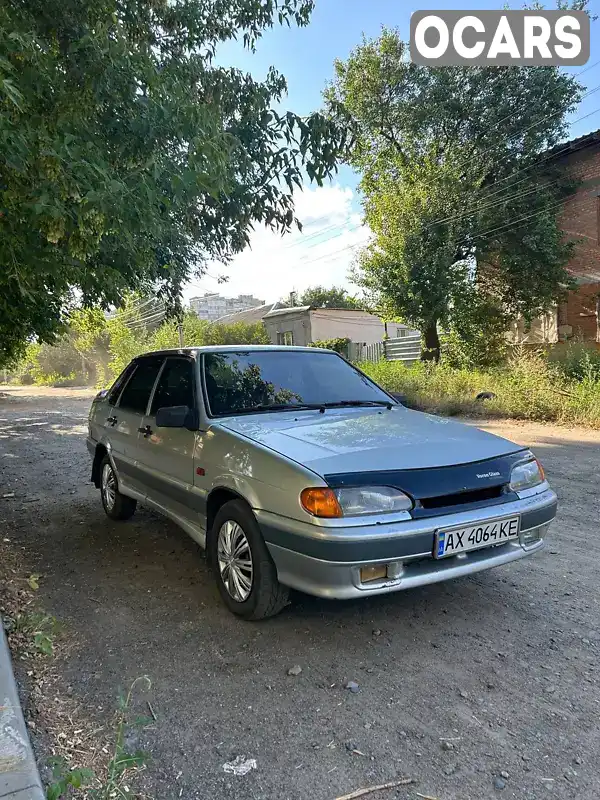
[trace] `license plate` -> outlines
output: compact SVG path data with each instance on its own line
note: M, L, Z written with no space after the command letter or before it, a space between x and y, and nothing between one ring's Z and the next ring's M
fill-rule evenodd
M433 556L438 559L448 557L460 553L504 543L519 536L520 516L509 517L459 528L453 528L436 532Z

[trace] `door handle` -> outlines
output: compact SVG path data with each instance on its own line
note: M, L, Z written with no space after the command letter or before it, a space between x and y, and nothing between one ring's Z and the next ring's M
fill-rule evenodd
M145 437L151 436L153 432L149 424L144 427L142 427L138 428L138 432L142 433Z
M117 417L113 415L107 418L106 421L108 424L114 427L117 423Z

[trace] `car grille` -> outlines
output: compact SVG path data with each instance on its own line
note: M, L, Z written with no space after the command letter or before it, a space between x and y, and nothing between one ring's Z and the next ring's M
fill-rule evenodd
M495 499L501 497L505 492L505 486L502 485L489 487L433 497L422 498L418 501L422 508L429 509L436 509L485 501Z

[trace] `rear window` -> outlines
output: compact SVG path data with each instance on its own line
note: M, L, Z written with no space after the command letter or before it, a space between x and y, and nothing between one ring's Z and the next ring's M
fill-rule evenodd
M145 414L152 390L164 359L162 358L145 358L135 362L135 370L124 388L119 401L119 408L141 414Z

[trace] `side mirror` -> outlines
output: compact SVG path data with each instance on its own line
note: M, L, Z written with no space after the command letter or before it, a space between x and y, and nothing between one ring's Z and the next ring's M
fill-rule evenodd
M406 396L402 394L393 392L389 392L390 395L401 405L406 406Z
M192 431L197 431L199 427L199 417L197 409L191 409L187 406L175 406L173 407L167 407L159 408L156 413L156 423L157 427L172 428L183 428Z

